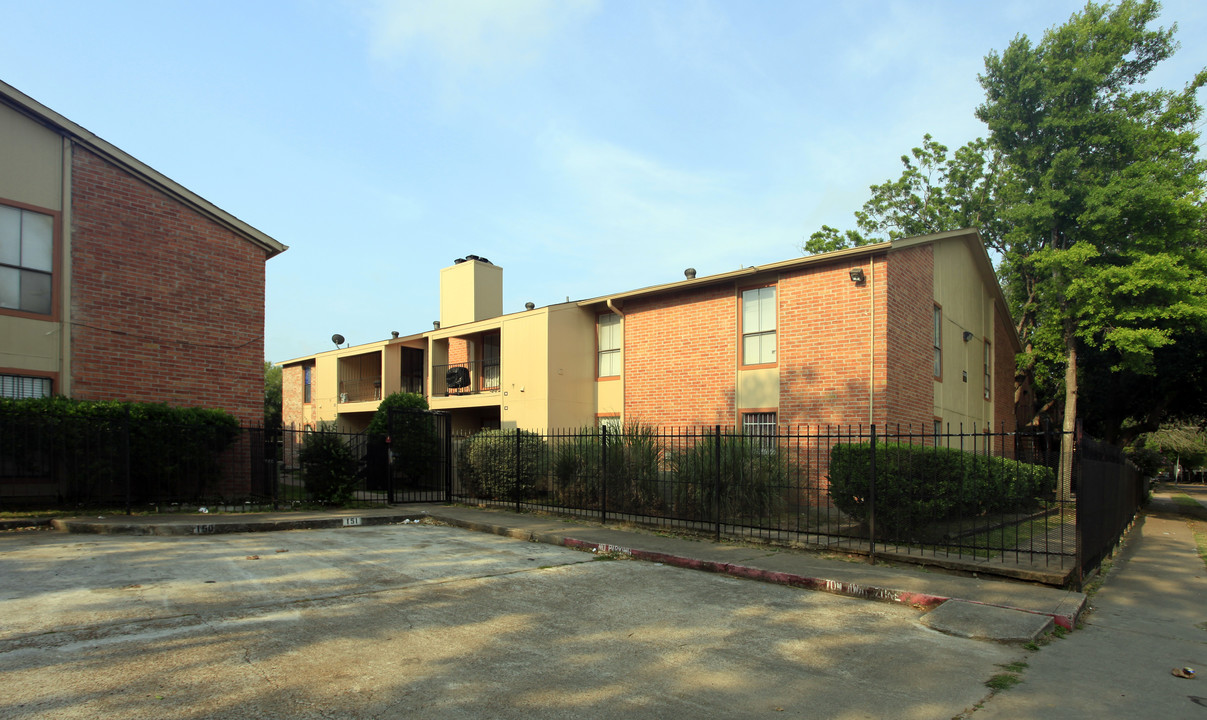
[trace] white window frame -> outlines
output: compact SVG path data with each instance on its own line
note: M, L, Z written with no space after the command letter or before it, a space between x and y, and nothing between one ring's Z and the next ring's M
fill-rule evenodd
M777 363L777 298L775 285L745 289L741 291L742 366L766 365L773 365Z
M621 351L623 330L620 316L611 312L597 315L597 378L620 377L622 369L622 358Z

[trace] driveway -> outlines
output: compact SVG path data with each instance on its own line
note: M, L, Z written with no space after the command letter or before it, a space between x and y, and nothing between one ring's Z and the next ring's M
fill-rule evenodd
M988 694L984 681L1024 654L1019 648L946 636L923 626L912 608L806 591L630 560L606 560L583 552L430 524L400 525L200 537L86 536L38 532L0 533L0 718L429 718L702 717L949 718L971 708Z

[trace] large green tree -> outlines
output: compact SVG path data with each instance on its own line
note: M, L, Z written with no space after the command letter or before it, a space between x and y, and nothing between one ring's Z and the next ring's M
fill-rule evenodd
M264 375L264 429L269 430L278 430L282 424L282 367L266 360L263 365Z
M1003 53L989 53L981 80L987 98L975 113L990 129L987 143L971 143L950 159L924 147L915 151L918 172L912 172L909 160L901 181L873 187L873 198L856 217L861 231L845 234L826 228L809 240L806 250L833 249L833 241L856 243L868 232L915 234L966 225L981 227L988 246L998 252L999 271L1026 350L1019 366L1034 377L1039 391L1060 402L1066 429L1071 430L1078 415L1083 360L1092 357L1099 393L1112 394L1111 376L1150 376L1167 357L1169 369L1186 368L1185 358L1169 351L1180 342L1193 344L1207 326L1207 264L1204 251L1204 162L1198 158L1198 124L1202 112L1194 93L1207 81L1207 72L1200 72L1182 91L1140 89L1152 70L1176 50L1172 29L1151 29L1160 8L1155 2L1125 1L1114 7L1091 4L1035 44L1019 35ZM981 169L981 174L960 174L961 168ZM1115 412L1115 435L1123 423ZM927 177L921 168L941 168Z
M1028 298L1020 311L1031 319L1031 350L1039 364L1064 368L1063 417L1067 440L1078 415L1079 362L1084 347L1100 351L1115 371L1152 372L1155 350L1172 344L1176 334L1207 327L1207 287L1204 280L1203 216L1204 164L1198 158L1196 124L1202 112L1194 93L1207 79L1205 70L1180 92L1139 89L1154 68L1174 53L1173 29L1149 29L1159 11L1158 3L1125 1L1113 8L1092 3L1063 25L1048 31L1038 45L1019 35L1002 54L990 53L981 82L987 97L976 114L989 128L991 142L1015 177L1007 188L1006 243L1030 251L1018 254L1010 270L1026 282Z

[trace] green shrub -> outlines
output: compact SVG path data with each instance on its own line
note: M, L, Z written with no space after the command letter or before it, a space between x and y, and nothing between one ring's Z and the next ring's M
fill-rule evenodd
M1052 469L1004 458L973 454L950 448L895 444L883 444L876 447L876 529L879 537L904 541L922 539L925 529L931 524L992 513L1017 513L1035 509L1054 489L1055 477ZM869 443L834 445L830 455L829 478L831 500L840 511L858 521L867 521L871 471Z
M574 507L599 508L603 487L607 489L607 507L609 511L643 514L660 510L663 504L659 488L659 469L662 449L652 428L634 423L617 432L609 432L606 437L608 452L604 452L604 434L595 428L586 428L561 442L553 453L552 470L561 500Z
M299 453L299 459L304 485L311 499L319 503L343 504L351 498L358 462L353 452L340 434L331 431L327 425L321 425L318 431L306 435Z
M214 495L220 472L219 456L240 433L239 419L221 410L206 408L175 408L163 404L83 401L60 397L16 400L0 398L0 451L17 466L45 468L48 463L67 471L81 496L96 499L125 497L126 448L128 447L129 494L135 501ZM38 426L37 447L18 447L36 436L28 432L7 431L2 427L6 422ZM128 426L128 446L122 445L123 430Z
M703 438L692 448L676 452L671 457L679 512L696 519L711 520L719 508L721 518L748 520L772 519L782 513L786 504L784 496L788 475L786 458L779 448L769 445L767 439L738 435L722 436L720 444L719 483L715 438Z
M466 439L462 445L459 456L459 473L466 492L473 497L484 499L520 500L530 497L539 476L544 453L544 442L539 434L522 430L485 430ZM519 439L517 452L517 434Z

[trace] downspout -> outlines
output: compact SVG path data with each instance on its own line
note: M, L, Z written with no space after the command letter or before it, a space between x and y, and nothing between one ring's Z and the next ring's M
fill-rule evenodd
M876 316L875 291L876 287L875 262L875 256L870 256L869 289L870 304L869 371L869 425L874 424L875 390L875 366L876 362L875 353Z
M59 325L60 333L59 386L54 388L55 393L68 397L73 396L72 331L72 306L73 302L72 281L72 232L73 218L72 213L73 193L72 189L73 145L71 138L65 135L62 140L62 169L60 203L60 232L58 277Z

